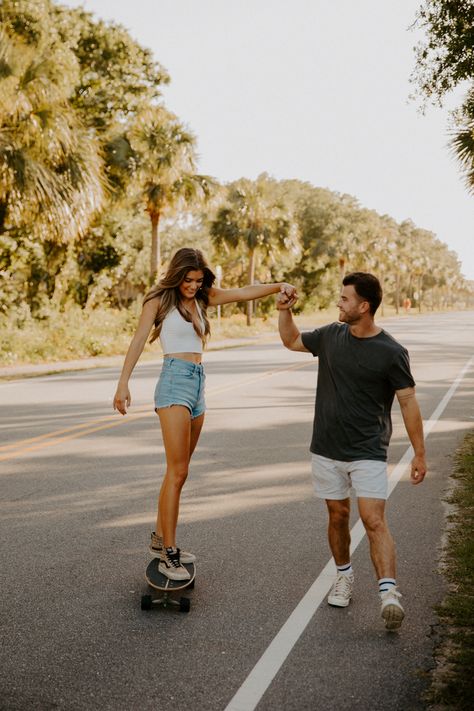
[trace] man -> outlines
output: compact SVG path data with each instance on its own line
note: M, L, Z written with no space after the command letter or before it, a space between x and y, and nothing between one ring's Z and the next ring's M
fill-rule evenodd
M396 564L395 547L385 517L385 503L387 496L387 451L392 431L391 408L395 394L399 402L405 426L414 451L411 467L411 482L419 485L426 473L423 426L407 351L387 333L375 324L374 317L382 298L382 289L376 276L362 272L355 272L345 276L338 304L340 323L333 323L310 332L300 333L293 320L291 309L296 300L295 296L288 301L278 300L280 336L284 345L292 351L310 352L319 358L319 363L313 435L311 445L313 482L316 495L325 499L329 515L328 540L337 569L337 575L328 597L329 605L346 607L351 599L354 578L350 558L350 540L349 523L350 503L349 492L352 485L357 496L359 513L368 537L372 562L378 579L382 617L388 630L398 629L405 615L396 585Z

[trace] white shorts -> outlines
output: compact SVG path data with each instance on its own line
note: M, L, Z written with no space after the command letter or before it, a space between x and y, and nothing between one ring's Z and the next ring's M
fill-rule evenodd
M342 500L349 497L351 486L354 489L357 497L386 499L388 491L387 474L387 465L385 461L369 460L362 460L347 462L330 459L316 454L312 454L312 474L314 490L317 497L330 500Z

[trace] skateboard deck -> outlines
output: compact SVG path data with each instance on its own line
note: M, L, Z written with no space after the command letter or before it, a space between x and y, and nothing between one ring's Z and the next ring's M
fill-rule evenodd
M141 601L141 610L149 610L154 606L161 605L165 607L173 605L179 607L181 611L188 612L190 608L190 599L186 597L181 597L177 601L171 595L187 589L189 590L194 589L196 568L194 563L187 564L183 564L191 576L189 580L172 580L160 572L158 568L159 564L159 559L155 558L148 564L145 575L145 579L152 591L160 591L163 596L156 598L150 594L143 595Z

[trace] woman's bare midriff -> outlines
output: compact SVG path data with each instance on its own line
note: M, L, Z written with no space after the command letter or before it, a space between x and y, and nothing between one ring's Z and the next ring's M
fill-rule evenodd
M200 353L169 353L165 354L165 358L175 358L185 360L196 364L200 364L202 357Z

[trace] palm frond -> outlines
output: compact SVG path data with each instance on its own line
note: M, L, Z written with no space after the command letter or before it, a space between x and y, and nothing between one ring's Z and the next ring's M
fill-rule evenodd
M474 194L474 118L456 132L455 132L450 142L450 146L453 153L457 158L460 164L464 176L468 191Z

